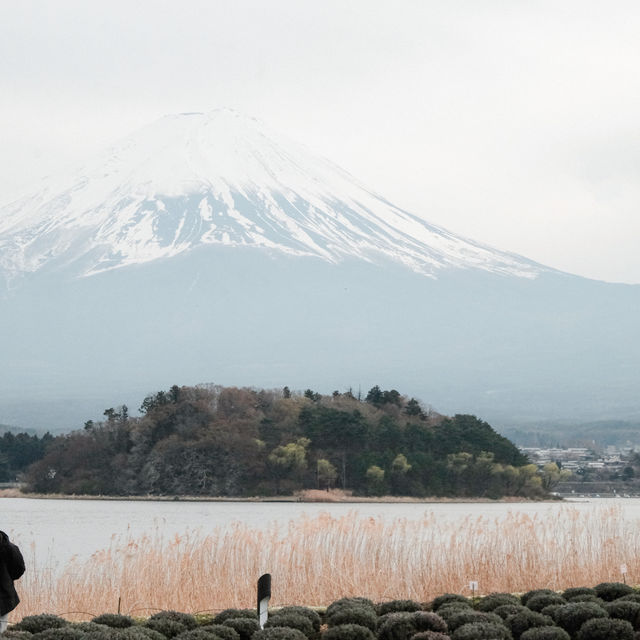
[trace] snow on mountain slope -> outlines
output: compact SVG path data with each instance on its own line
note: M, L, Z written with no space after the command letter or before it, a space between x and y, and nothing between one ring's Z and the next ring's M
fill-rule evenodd
M429 224L384 200L337 166L276 135L260 122L225 109L206 113L169 115L128 137L73 176L49 182L35 194L0 209L0 268L8 279L17 274L70 266L74 275L90 275L112 269L174 256L200 245L250 246L294 255L311 256L335 263L349 257L375 262L386 259L399 262L414 271L433 278L441 268L473 268L534 279L545 268L518 256L494 250Z

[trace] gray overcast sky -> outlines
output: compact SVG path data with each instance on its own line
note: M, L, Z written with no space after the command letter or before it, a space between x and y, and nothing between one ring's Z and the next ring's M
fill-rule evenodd
M0 204L36 186L40 177L80 163L85 156L167 113L231 107L258 118L337 163L396 204L453 231L573 273L605 280L640 283L640 4L635 0L525 0L188 0L174 1L0 0Z

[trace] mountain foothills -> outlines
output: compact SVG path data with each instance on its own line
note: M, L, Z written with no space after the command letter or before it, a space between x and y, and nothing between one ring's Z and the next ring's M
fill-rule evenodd
M568 275L453 234L397 207L334 165L272 132L263 124L229 110L168 116L131 135L69 177L47 179L35 193L0 209L0 389L0 422L29 428L70 430L116 401L131 404L154 389L167 388L176 378L191 386L213 380L275 389L293 381L322 391L395 384L446 413L474 413L501 425L549 420L637 420L640 415L640 340L640 286L602 283Z
M513 444L473 415L458 415L448 419L423 407L417 400L374 386L362 401L349 392L324 396L309 389L303 393L261 390L218 386L176 387L147 396L141 406L142 417L132 419L126 406L106 410L104 422L88 421L80 431L47 439L40 457L22 474L28 491L72 494L242 496L289 494L300 490L339 487L359 495L462 496L500 497L505 495L543 498L561 477L556 465L550 465L541 472L524 457ZM0 441L0 449L7 448L9 443Z

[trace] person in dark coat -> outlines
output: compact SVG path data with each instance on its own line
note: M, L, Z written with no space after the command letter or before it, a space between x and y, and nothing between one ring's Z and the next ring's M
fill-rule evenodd
M0 530L0 634L6 629L8 622L8 616L9 612L16 608L19 602L19 598L14 585L14 581L21 577L25 571L25 566L23 557L18 547L14 544L10 542L8 535L4 532Z

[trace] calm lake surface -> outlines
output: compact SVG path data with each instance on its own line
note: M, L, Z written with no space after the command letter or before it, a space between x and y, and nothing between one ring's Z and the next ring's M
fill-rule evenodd
M1 498L0 503L0 527L21 547L26 558L40 568L60 569L74 557L80 560L108 547L115 538L134 538L160 531L167 537L196 530L205 534L219 527L225 528L239 522L259 529L275 524L284 525L303 516L312 518L322 513L337 517L351 513L364 517L384 518L387 522L399 518L419 520L427 513L433 513L436 517L452 521L481 516L494 520L512 513L545 516L569 507L588 513L614 506L621 510L624 520L640 520L640 499L606 499L580 500L552 503L331 503L138 501L84 500L57 500L14 498Z

